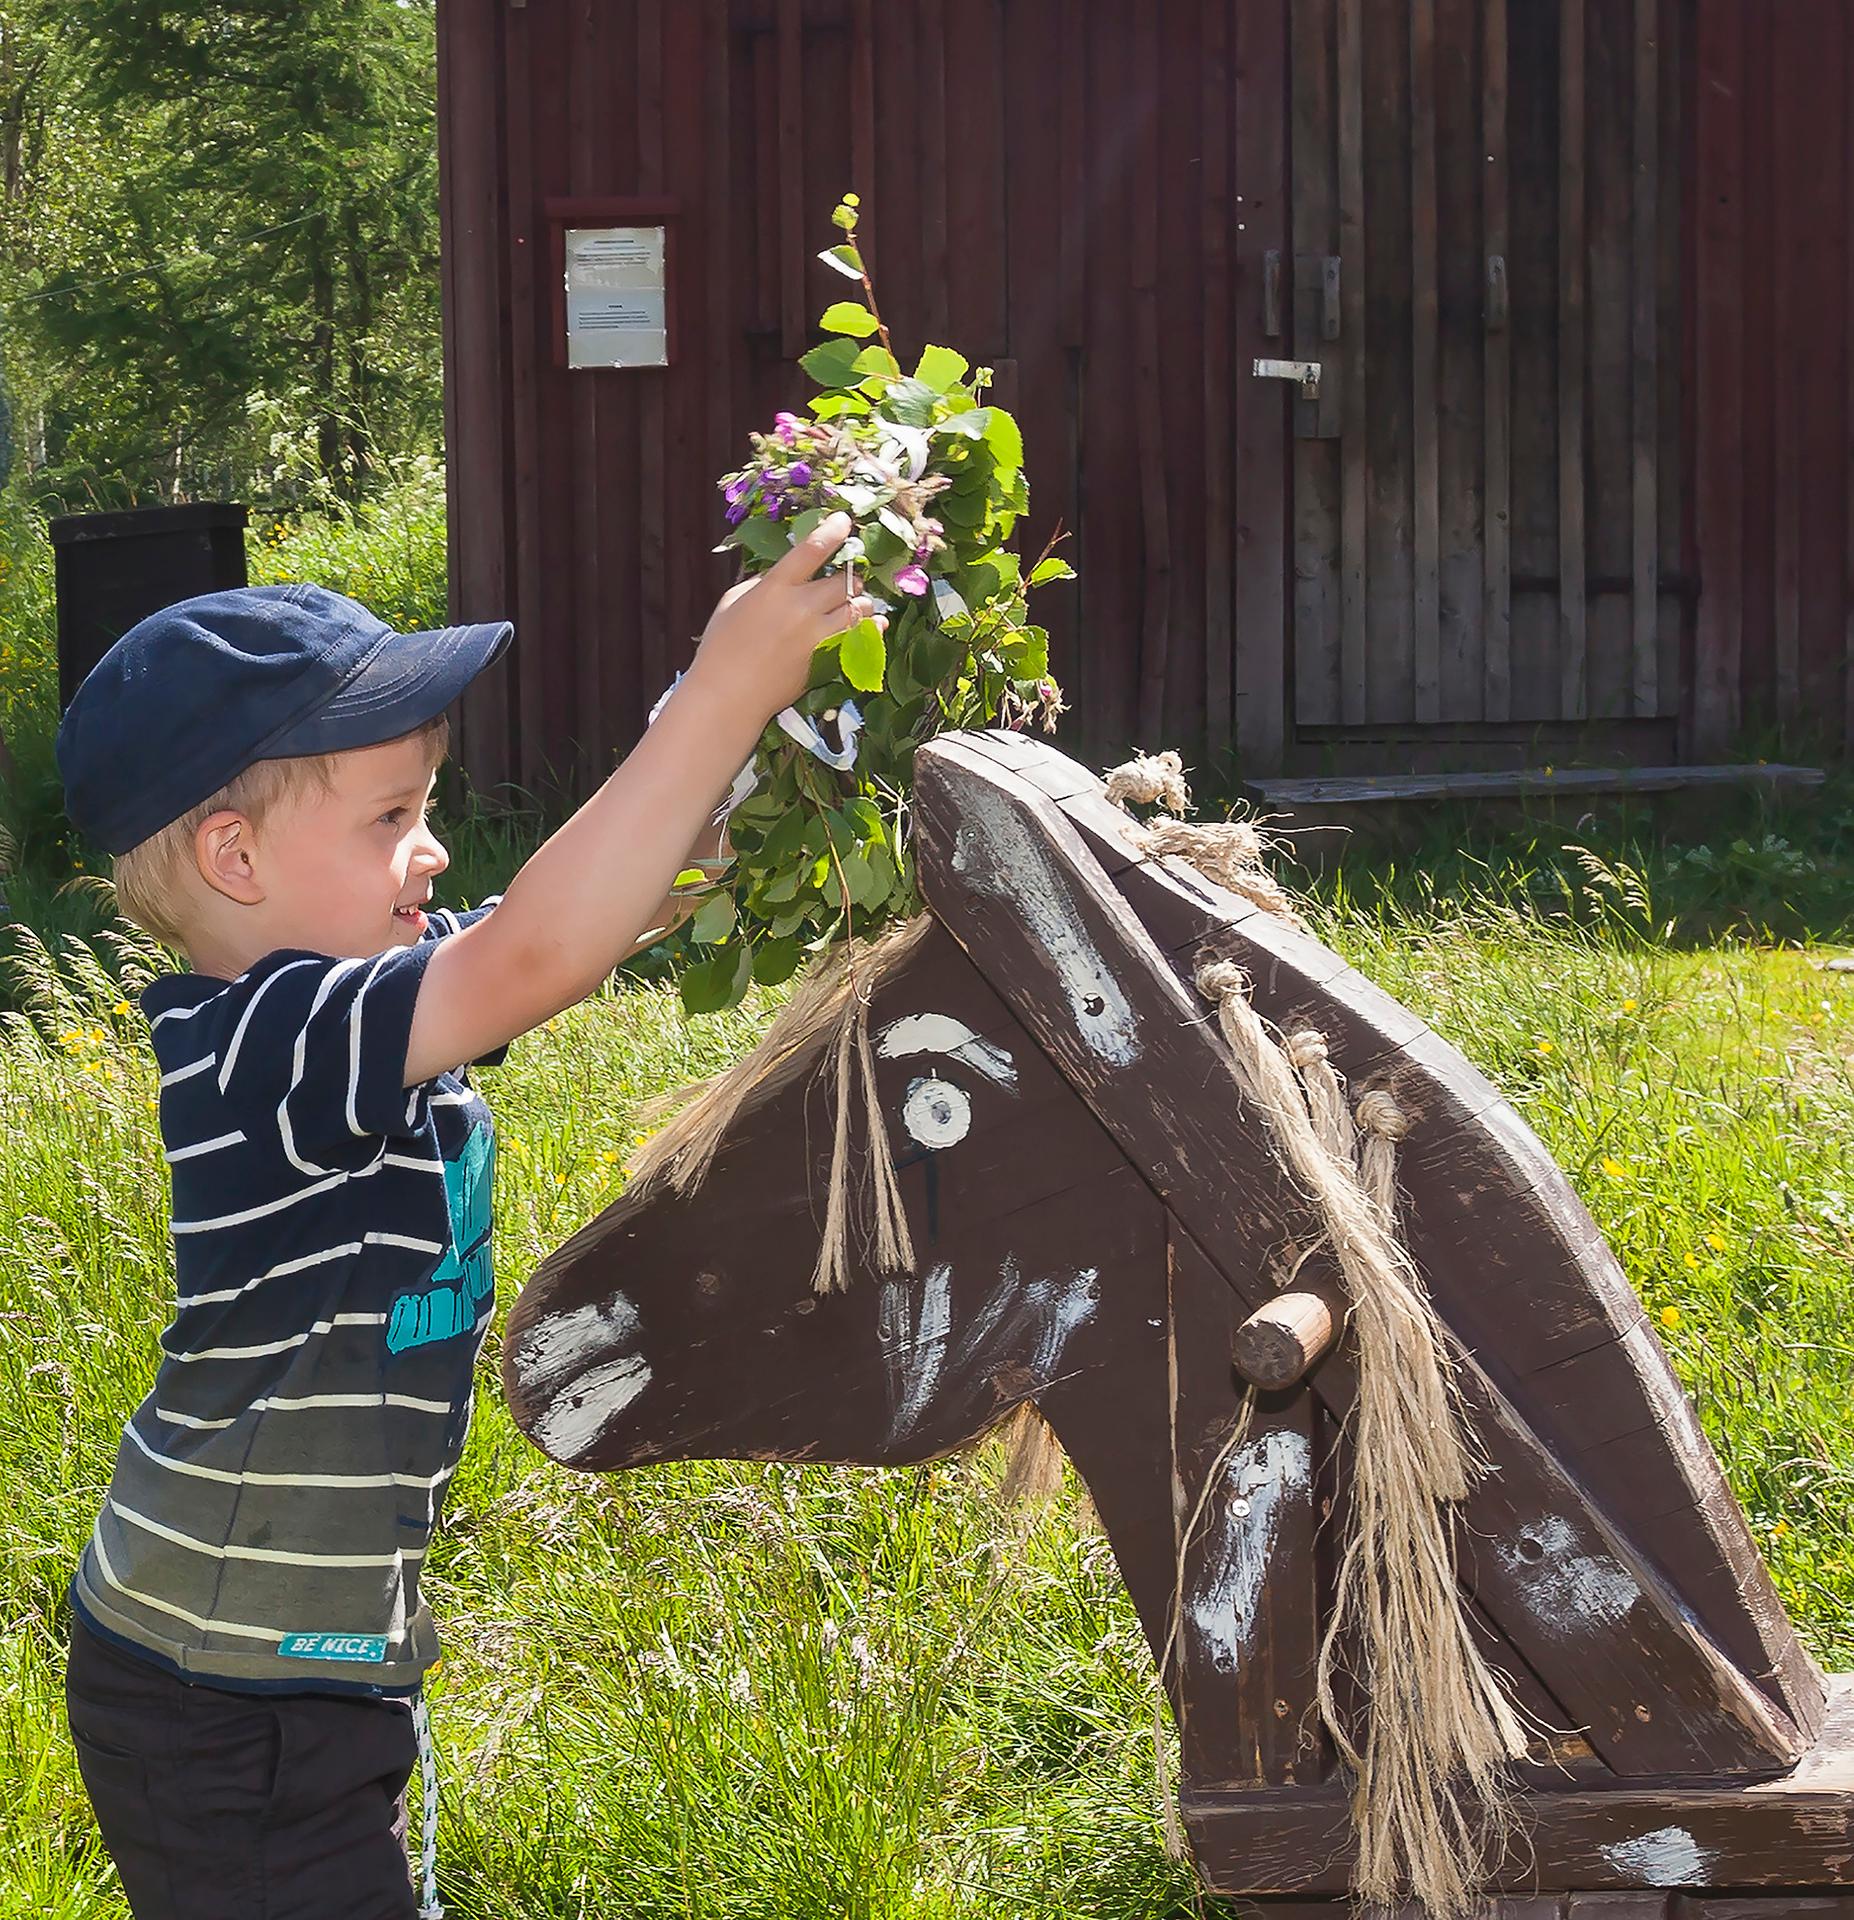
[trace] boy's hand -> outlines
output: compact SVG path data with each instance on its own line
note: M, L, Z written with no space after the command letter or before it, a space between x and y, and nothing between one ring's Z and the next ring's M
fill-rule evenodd
M816 647L873 614L874 602L856 588L853 571L816 577L849 536L854 523L846 512L831 515L764 573L733 587L723 596L709 622L688 677L714 678L736 700L750 700L763 721L803 693Z

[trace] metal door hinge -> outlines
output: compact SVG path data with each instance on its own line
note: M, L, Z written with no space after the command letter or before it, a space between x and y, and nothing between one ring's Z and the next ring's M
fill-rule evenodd
M1253 374L1259 378L1285 380L1296 384L1303 398L1315 399L1319 397L1322 364L1317 361L1258 358L1253 361Z

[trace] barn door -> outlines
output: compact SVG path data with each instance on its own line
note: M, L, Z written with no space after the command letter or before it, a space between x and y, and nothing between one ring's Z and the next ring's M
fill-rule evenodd
M1678 711L1680 550L1678 72L1673 0L1291 0L1291 249L1273 271L1270 322L1281 361L1319 363L1318 392L1287 386L1293 421L1292 712L1302 755L1347 733L1492 741L1595 722L1662 721Z

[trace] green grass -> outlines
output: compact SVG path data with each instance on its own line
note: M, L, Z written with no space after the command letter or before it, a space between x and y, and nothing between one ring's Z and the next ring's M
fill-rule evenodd
M444 1855L446 1900L466 1920L587 1914L924 1916L1088 1913L1116 1920L1190 1912L1189 1888L1158 1839L1149 1737L1152 1668L1104 1542L1067 1507L1026 1520L996 1510L992 1455L896 1473L716 1463L585 1480L549 1465L522 1440L488 1389L429 1577L450 1649L433 1691L451 1788ZM1847 1275L1854 1216L1854 989L1802 951L1668 943L1632 877L1600 869L1542 914L1540 876L1521 864L1427 905L1390 885L1328 887L1326 934L1494 1074L1573 1176L1652 1309L1805 1636L1829 1665L1854 1666L1854 1567L1846 1527L1854 1454L1845 1408L1854 1302ZM0 1261L0 1471L14 1490L0 1528L0 1786L17 1838L0 1865L0 1914L120 1916L65 1743L58 1698L64 1586L108 1476L118 1427L146 1386L171 1284L146 1042L118 993L153 957L130 946L0 1035ZM744 1047L766 1009L688 1027L663 989L628 985L577 1008L526 1040L485 1083L502 1129L497 1261L505 1304L538 1257L612 1198L644 1098Z

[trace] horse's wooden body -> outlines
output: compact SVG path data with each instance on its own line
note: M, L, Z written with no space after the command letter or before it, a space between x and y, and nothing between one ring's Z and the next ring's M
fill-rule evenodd
M1575 1909L1612 1920L1853 1918L1854 1772L1854 1679L1826 1681L1798 1643L1713 1456L1629 1285L1559 1171L1504 1100L1460 1055L1323 947L1172 862L1141 859L1093 776L1052 750L1011 735L961 735L924 748L918 763L916 842L933 925L876 983L870 1021L921 1269L820 1299L810 1287L831 1132L816 1043L747 1102L694 1199L655 1189L623 1198L545 1263L514 1310L504 1364L511 1405L536 1443L566 1463L600 1472L672 1458L741 1457L905 1463L941 1455L1033 1399L1086 1480L1155 1653L1164 1644L1177 1581L1177 1536L1240 1404L1229 1355L1236 1326L1276 1292L1313 1238L1309 1216L1231 1080L1222 1040L1188 980L1206 949L1240 961L1268 1018L1317 1026L1354 1089L1384 1083L1414 1121L1400 1163L1408 1242L1458 1350L1465 1401L1489 1464L1462 1511L1460 1570L1490 1657L1543 1727L1522 1797L1527 1847L1501 1873L1506 1920ZM1313 1662L1330 1597L1329 1513L1343 1510L1352 1361L1343 1341L1295 1388L1267 1397L1186 1555L1179 1650L1166 1679L1182 1738L1185 1821L1206 1883L1312 1915L1349 1886L1347 1790L1313 1712Z

